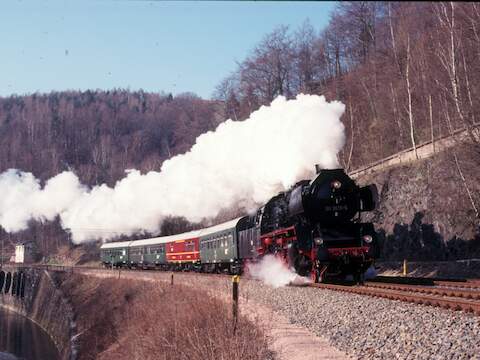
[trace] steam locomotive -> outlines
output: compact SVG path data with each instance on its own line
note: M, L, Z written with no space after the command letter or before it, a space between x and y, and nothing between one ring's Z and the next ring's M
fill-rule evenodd
M151 267L169 270L190 270L206 272L216 272L241 273L247 263L257 261L267 254L272 254L280 258L300 275L309 276L316 282L322 282L332 278L340 278L352 275L357 282L362 282L364 273L373 263L378 254L379 250L374 228L371 223L361 223L360 213L374 210L377 197L377 191L375 185L360 187L341 169L327 170L317 169L317 176L312 180L303 180L294 185L290 190L280 193L271 199L254 214L242 217L211 227L177 235L115 243L106 243L101 246L101 258L105 266Z

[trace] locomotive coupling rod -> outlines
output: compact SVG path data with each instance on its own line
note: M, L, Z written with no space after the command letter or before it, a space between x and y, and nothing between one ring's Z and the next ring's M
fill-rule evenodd
M238 314L238 301L240 276L235 274L232 278L232 301L233 299L232 308L234 325L233 329L234 335L236 331L236 330Z

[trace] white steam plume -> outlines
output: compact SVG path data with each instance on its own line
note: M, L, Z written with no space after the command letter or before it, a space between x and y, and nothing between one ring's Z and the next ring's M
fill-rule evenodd
M288 268L286 264L281 259L276 257L273 255L265 255L259 263L249 263L247 266L247 271L248 275L255 279L257 279L274 288L276 288L292 284L300 285L309 283L312 281L308 278L299 276L294 270Z
M299 95L291 101L279 96L268 106L263 106L242 123L228 120L218 126L216 130L200 135L188 153L176 156L164 162L159 173L154 171L142 175L138 170L128 171L126 177L118 181L113 189L105 184L89 189L81 184L76 176L70 172L61 173L48 181L43 189L32 174L11 170L0 175L0 226L11 232L25 229L30 219L50 220L59 215L64 228L71 228L73 241L77 243L94 239L108 239L121 234L130 235L140 231L157 232L160 221L167 216L183 216L192 221L216 216L221 209L236 206L251 209L254 203L263 203L279 191L285 190L296 182L314 176L314 163L326 168L338 167L337 154L344 144L344 127L340 120L345 106L339 102L327 102L323 96Z

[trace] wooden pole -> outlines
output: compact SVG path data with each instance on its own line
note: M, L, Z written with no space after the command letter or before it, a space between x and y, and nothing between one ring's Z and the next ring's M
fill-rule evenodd
M233 299L232 307L234 326L233 331L235 335L237 325L238 315L238 308L239 288L240 275L236 275L232 277L232 301Z

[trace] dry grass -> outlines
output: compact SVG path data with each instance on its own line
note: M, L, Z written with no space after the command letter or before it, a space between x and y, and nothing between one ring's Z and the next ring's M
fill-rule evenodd
M239 318L235 333L230 306L208 295L203 290L195 290L191 287L152 282L92 278L76 275L71 278L65 279L63 285L73 300L73 304L79 316L77 320L79 333L80 359L160 359L171 360L190 359L194 360L219 359L231 360L240 359L264 359L271 358L267 345L267 337L263 331L243 317Z

